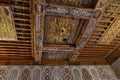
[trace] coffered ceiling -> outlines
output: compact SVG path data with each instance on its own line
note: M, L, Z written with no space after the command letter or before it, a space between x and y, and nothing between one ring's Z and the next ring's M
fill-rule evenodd
M103 64L105 63L105 59L110 55L113 50L119 46L120 38L120 28L119 24L120 12L120 4L119 6L120 1L116 0L9 0L1 0L0 3L1 4L0 9L3 7L7 7L11 10L8 12L12 17L9 19L13 21L11 22L13 23L9 23L10 26L12 24L12 29L6 27L7 33L10 34L14 34L14 36L16 36L13 41L9 40L1 40L0 43L0 63L5 64L41 64L45 65L50 64L48 65L61 64L61 65L68 64L78 64L82 62L87 61L86 63L87 65L91 61L92 64L99 63ZM7 25L9 24L0 22L0 25ZM0 20L5 17L0 16ZM2 35L0 35L0 40L1 38ZM8 19L10 18L6 18L6 20ZM6 37L6 35L4 35L4 37Z

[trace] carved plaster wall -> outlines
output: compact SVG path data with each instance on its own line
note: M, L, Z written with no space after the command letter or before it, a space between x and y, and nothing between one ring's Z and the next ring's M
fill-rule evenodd
M102 66L104 65L94 66L36 66L38 65L34 66L33 65L29 66L0 66L0 80L117 80L117 78L112 69L109 65L106 65Z

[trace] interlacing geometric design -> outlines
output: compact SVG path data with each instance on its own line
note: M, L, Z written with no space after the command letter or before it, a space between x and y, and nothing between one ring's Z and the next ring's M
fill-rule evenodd
M32 66L0 66L0 80L117 80L117 78L113 71L109 65L101 66L102 65L96 66L39 66L35 65L37 66L30 65Z

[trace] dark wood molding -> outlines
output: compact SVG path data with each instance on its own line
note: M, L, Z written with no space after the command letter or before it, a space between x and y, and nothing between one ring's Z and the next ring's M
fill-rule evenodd
M106 61L107 60L109 64L111 64L116 61L116 60L120 58L120 46L118 47L113 51L112 51L110 55L106 57Z

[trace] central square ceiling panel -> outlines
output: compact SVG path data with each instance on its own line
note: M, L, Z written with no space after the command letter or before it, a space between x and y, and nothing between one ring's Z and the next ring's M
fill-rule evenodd
M76 40L77 35L79 35L83 26L84 22L86 22L86 20L82 19L72 18L68 17L52 16L46 16L45 24L45 28L44 31L45 29L44 36L44 44L54 44L69 45L74 45L77 39Z

